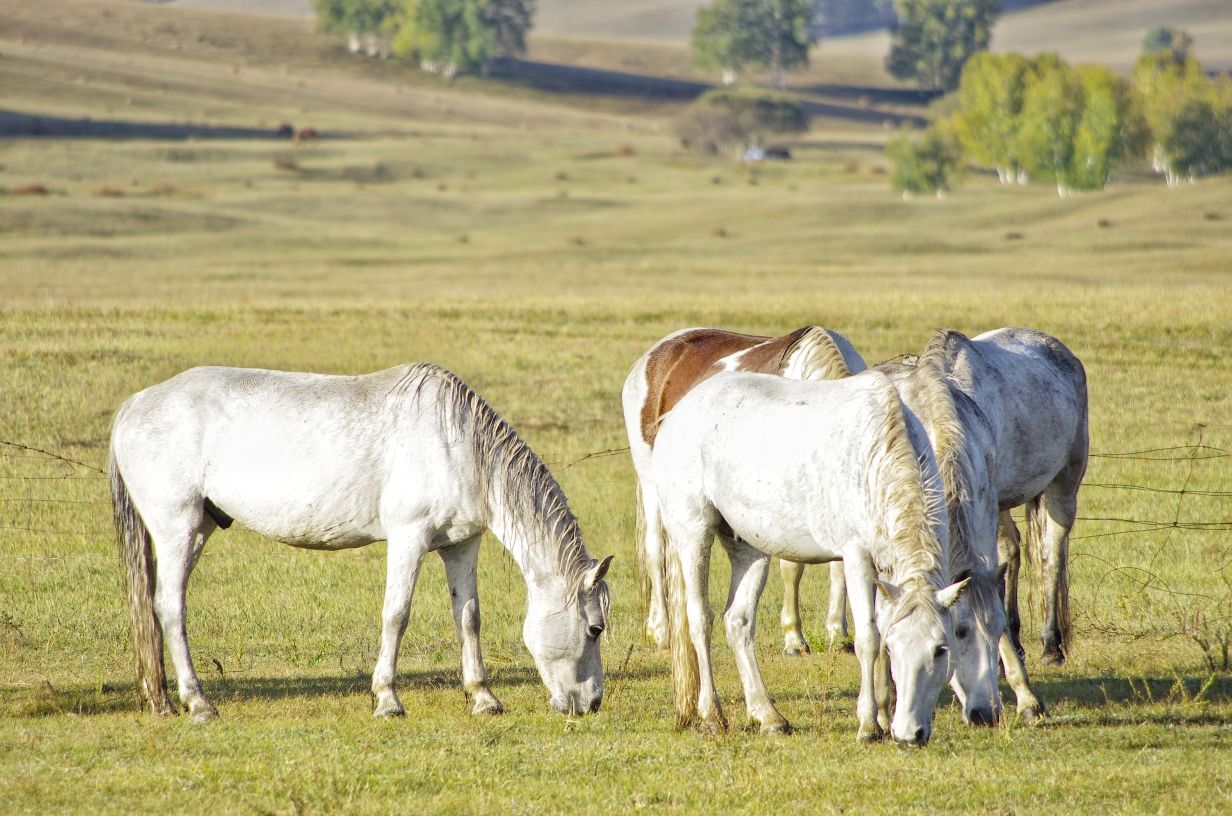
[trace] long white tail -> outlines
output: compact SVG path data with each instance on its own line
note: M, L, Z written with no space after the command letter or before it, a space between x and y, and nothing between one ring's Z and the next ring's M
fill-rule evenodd
M700 689L700 674L697 656L690 634L687 612L687 596L683 574L683 569L677 549L667 540L666 545L666 588L674 700L677 728L687 728L696 723L698 718L698 701Z
M138 693L141 705L156 714L175 714L175 709L166 692L166 678L163 657L163 636L154 608L155 575L152 543L148 529L134 505L113 454L109 463L109 477L114 520L121 558L125 566L127 597L133 642Z

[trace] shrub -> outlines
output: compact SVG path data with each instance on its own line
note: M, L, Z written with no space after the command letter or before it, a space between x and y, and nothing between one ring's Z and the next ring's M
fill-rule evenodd
M677 120L676 131L684 147L704 153L723 153L740 152L759 143L766 135L807 131L809 118L800 103L783 95L763 91L722 89L710 91L698 98Z
M887 145L887 154L895 164L892 185L907 198L913 195L932 193L940 197L954 185L960 174L961 149L951 127L946 121L929 127L918 139L905 130Z

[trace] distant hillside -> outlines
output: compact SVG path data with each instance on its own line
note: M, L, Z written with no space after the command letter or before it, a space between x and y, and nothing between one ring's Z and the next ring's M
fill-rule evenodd
M1139 53L1143 34L1151 27L1165 25L1187 29L1195 38L1197 55L1208 68L1232 71L1232 0L1056 0L1044 2L1024 0L1008 0L1007 11L994 32L993 49L1024 52L1057 51L1072 61L1099 62L1125 71ZM536 33L546 36L681 43L686 42L698 8L710 0L537 0ZM312 14L310 0L170 0L171 4L228 11L244 10L263 14L305 16ZM888 51L888 35L884 32L824 39L820 56L878 59Z

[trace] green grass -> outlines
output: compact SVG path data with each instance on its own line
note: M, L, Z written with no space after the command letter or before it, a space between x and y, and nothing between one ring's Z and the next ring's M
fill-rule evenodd
M495 540L485 542L481 568L484 651L506 716L474 720L463 699L441 565L426 565L400 660L404 721L374 722L368 688L377 647L385 545L335 555L296 551L234 528L212 540L189 585L190 634L200 675L223 716L205 727L144 716L135 707L120 578L103 482L91 472L6 446L0 458L0 812L294 813L715 811L1219 812L1229 808L1232 676L1210 671L1192 635L1227 627L1230 569L1226 531L1172 530L1108 536L1133 524L1083 520L1074 532L1072 567L1078 645L1066 667L1040 667L1035 617L1024 625L1029 671L1054 716L1041 726L969 730L946 692L932 744L922 753L855 744L856 661L846 654L778 655L776 578L760 608L758 650L770 690L799 733L778 741L739 729L718 739L673 731L667 660L644 645L633 551L632 470L622 454L573 463L586 453L624 446L618 393L629 364L663 333L692 324L774 333L815 322L845 332L872 362L919 349L934 327L1038 326L1063 338L1088 366L1093 452L1116 453L1198 442L1230 450L1232 179L1168 190L1135 168L1107 192L1059 200L1046 186L1006 190L979 176L945 200L902 202L887 188L882 131L823 123L793 145L793 163L752 168L678 153L662 117L501 89L403 79L380 66L344 62L293 22L265 21L227 35L217 17L137 4L58 1L43 11L8 2L39 37L0 30L0 78L15 110L140 121L252 126L309 116L331 137L299 149L271 140L9 139L0 142L0 189L45 184L50 196L0 195L0 437L103 466L112 411L129 394L197 363L356 373L423 358L455 369L522 432L563 483L594 555L613 553L613 636L604 646L609 685L601 714L574 720L554 715L520 638L523 580ZM1084 518L1228 521L1227 496L1158 494L1095 484L1232 491L1228 460L1153 461L1094 458L1079 503ZM725 644L715 645L719 689L734 723L742 722L738 677ZM825 570L805 576L806 632L820 645ZM183 50L137 50L146 27L175 23ZM197 35L234 37L233 62L211 61ZM157 83L181 75L183 92L161 94ZM727 569L720 555L713 580L719 598Z

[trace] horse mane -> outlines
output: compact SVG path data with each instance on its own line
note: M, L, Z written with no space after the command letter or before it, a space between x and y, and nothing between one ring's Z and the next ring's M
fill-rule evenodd
M975 552L976 527L973 513L976 489L975 455L959 403L971 403L968 397L950 383L946 368L950 354L956 343L965 342L967 338L958 332L938 330L921 354L911 375L919 408L928 424L943 491L949 525L949 565L952 576L968 575L973 578L968 594L976 613L974 617L977 627L984 627L988 616L980 610L995 603L996 582L982 570L983 564ZM968 404L968 411L979 411L973 404Z
M515 526L521 530L527 543L539 538L555 546L555 564L565 580L569 601L576 602L587 574L593 565L585 546L578 521L569 508L564 492L541 459L506 421L476 392L452 371L431 363L411 364L391 390L391 394L405 394L417 402L429 381L436 385L438 420L442 431L452 438L465 440L476 464L476 476L483 492L489 495L493 486L498 483L506 496L506 507ZM599 600L606 621L609 602L605 593Z
M868 504L886 527L883 531L892 548L893 580L905 590L897 616L902 617L917 609L923 609L940 621L932 593L942 587L942 563L947 554L945 545L934 529L944 509L944 494L935 470L926 467L926 459L917 455L897 390L883 376L879 393L885 410L878 413L872 430L875 446L870 468Z
M811 380L828 380L848 377L853 373L847 364L837 343L826 329L816 326L808 326L784 356L791 360L782 372L782 376L794 379Z

